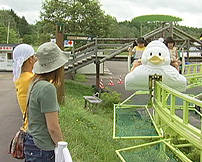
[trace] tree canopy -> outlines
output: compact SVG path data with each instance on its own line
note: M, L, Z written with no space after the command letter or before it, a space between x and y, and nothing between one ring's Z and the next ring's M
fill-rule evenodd
M58 22L66 24L66 32L73 34L84 34L97 36L102 37L108 37L112 33L111 30L113 26L117 24L117 19L109 15L106 15L104 11L100 9L100 3L96 0L80 0L68 1L68 2L64 0L45 0L43 4L42 3L41 15L40 17L42 21L41 22L46 30L46 32L52 33L55 32L55 24Z

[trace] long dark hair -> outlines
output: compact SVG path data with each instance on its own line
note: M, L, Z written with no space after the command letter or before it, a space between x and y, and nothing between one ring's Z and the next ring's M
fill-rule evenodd
M39 80L45 80L52 83L57 87L58 87L62 84L61 83L64 73L64 68L63 66L61 67L60 68L48 73L40 74L34 74L33 78L32 79L33 81L38 79Z

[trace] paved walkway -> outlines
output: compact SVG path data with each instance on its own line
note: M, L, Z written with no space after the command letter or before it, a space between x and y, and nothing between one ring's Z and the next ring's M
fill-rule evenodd
M7 153L9 146L10 141L21 126L21 118L22 118L20 110L17 103L16 94L14 89L14 85L12 80L12 76L11 72L0 72L0 120L0 162L14 162L18 161L19 162L23 160L17 160L11 157L11 155L7 154Z
M124 80L124 79L127 73L128 73L127 66L127 62L125 61L107 61L104 63L106 67L104 71L107 72L103 75L100 75L100 79L102 79L104 84L104 87L110 87L108 88L112 89L121 94L121 99L123 100L129 97L135 91L126 91L124 85L125 84L119 84L117 83L119 79L119 78L121 74L121 78L123 82ZM96 76L94 75L87 75L88 81L85 83L83 84L92 85L96 85ZM109 86L108 84L110 80L111 76L114 84L114 86Z

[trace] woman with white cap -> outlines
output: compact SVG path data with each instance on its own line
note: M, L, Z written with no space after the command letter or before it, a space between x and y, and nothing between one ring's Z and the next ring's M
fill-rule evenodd
M25 111L27 104L27 95L29 84L30 86L31 79L33 76L33 71L32 73L34 63L37 61L36 57L34 56L35 52L32 46L31 46L27 44L20 44L14 49L13 54L13 61L14 59L13 68L13 81L15 81L15 84L18 102L23 116L25 115ZM25 131L27 128L28 123L27 122L27 118L25 118L24 126L23 127Z
M63 74L63 66L68 60L67 56L60 49L55 43L49 42L41 45L38 49L36 53L38 60L39 61L35 63L33 71L35 72L32 83L30 87L28 113L28 128L24 138L24 146L25 160L31 162L39 162L37 161L46 162L54 162L55 160L54 149L57 145L58 142L63 140L58 118L59 106L57 99L57 94L56 87L61 85L61 80Z

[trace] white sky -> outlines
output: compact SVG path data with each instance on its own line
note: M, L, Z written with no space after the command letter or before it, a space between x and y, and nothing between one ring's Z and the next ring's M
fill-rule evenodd
M119 21L130 20L137 16L153 14L159 14L170 15L182 18L184 20L179 24L187 26L202 28L202 0L98 0L102 6L101 7L106 13L110 15L115 17ZM34 24L39 18L39 12L41 5L42 0L1 0L0 3L0 9L4 8L5 9L12 9L16 12L18 16L24 16L29 23Z

